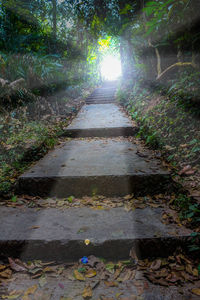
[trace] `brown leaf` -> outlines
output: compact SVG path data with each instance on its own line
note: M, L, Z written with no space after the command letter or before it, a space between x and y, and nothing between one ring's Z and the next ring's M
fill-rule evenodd
M45 267L43 270L43 272L48 273L54 272L56 270L54 270L50 267Z
M5 269L6 269L6 266L4 265L0 265L0 272Z
M186 267L186 272L187 272L191 275L193 275L193 269L191 264L187 264Z
M169 277L166 277L166 280L172 283L176 283L176 282L181 280L181 278L179 274L175 272L172 272L172 273L167 276Z
M150 203L148 203L149 206L155 208L162 207L162 204Z
M114 281L104 281L105 285L108 287L117 287L118 285L118 283Z
M124 277L122 277L118 278L118 281L123 282L127 281L128 279L129 281L132 276L133 273L129 268L126 272Z
M193 276L198 277L199 275L198 269L194 268L192 272L193 274Z
M191 290L193 294L200 296L200 288L195 288Z
M115 280L118 278L122 271L122 268L118 268L115 272L114 277Z
M21 290L16 291L18 290L16 290L14 290L10 292L9 295L3 295L1 296L3 300L4 299L19 299L19 298L23 293L23 291Z
M137 300L138 298L138 297L134 295L129 297L123 297L119 299L121 300Z
M191 169L193 168L189 165L185 166L178 174L181 176L182 175L192 175L197 171L193 169Z
M31 229L37 229L41 227L36 225L31 227L29 228Z
M8 257L8 259L11 269L17 272L23 272L28 270L23 266L16 263L12 258Z
M95 267L96 264L102 261L98 260L100 259L94 256L95 255L90 255L88 258L88 265L92 267Z
M86 271L85 276L85 277L90 278L95 277L97 274L96 270L92 269L90 269Z
M163 278L157 279L152 275L154 274L144 273L144 276L147 277L150 282L154 284L158 284L162 286L169 286L169 285L166 280L162 279Z
M156 259L158 260L153 261L150 267L150 269L155 270L156 270L160 269L162 262L160 259Z
M168 276L168 270L165 268L164 268L159 271L155 273L155 277L157 278L166 277Z
M1 272L0 273L0 278L10 279L12 275L12 271L9 269L7 269Z
M90 285L89 285L85 287L83 291L82 296L84 299L90 299L92 296L92 289Z
M132 194L128 194L130 195L127 195L123 197L125 200L129 200L133 198L134 195Z

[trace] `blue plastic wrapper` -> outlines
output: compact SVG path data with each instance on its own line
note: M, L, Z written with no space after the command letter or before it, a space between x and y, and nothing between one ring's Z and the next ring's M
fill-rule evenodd
M88 259L85 255L81 260L81 261L83 264L87 264L88 263Z

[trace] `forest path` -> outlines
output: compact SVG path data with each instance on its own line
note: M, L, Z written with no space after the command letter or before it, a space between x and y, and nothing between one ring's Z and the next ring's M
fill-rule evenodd
M85 105L66 131L65 135L76 137L64 141L19 178L20 193L39 196L59 197L68 201L66 197L96 197L100 195L107 197L124 197L124 203L127 194L148 198L152 195L172 191L172 183L169 172L163 169L159 160L154 157L151 151L143 147L133 136L137 131L137 127L115 103L102 103L99 97L105 94L105 98L110 96L114 99L114 86L98 88L93 95L99 95L93 103ZM170 253L190 235L190 231L182 227L163 224L162 219L163 209L158 203L141 209L140 202L137 209L112 208L108 206L108 210L94 210L84 207L64 209L62 212L56 208L36 210L28 208L24 211L6 207L0 210L1 224L2 229L0 233L1 249L6 245L8 253L13 256L13 251L19 253L25 259L52 259L57 261L78 259L80 256L92 254L114 259L126 258L133 246L139 247L140 257L153 256L155 251L161 255L164 249L165 254ZM84 243L85 238L89 238L92 242L88 248ZM36 231L27 230L36 226ZM128 196L129 200L134 196Z
M23 294L25 290L35 294L33 299L96 299L140 299L147 300L198 299L191 296L190 290L195 286L191 283L186 284L180 291L179 286L170 286L178 280L185 284L185 279L180 274L185 267L181 265L179 256L172 256L177 247L186 248L186 242L190 237L192 231L179 224L167 222L166 204L163 198L168 202L173 185L169 173L161 167L161 163L150 150L143 146L134 136L138 128L119 107L113 100L114 88L110 92L112 100L106 87L97 91L98 96L83 107L77 116L66 130L62 143L48 154L27 172L20 177L20 192L35 196L21 195L22 204L25 198L29 201L27 206L1 207L0 212L1 227L0 234L0 253L6 256L17 257L24 261L33 261L31 269L25 272L14 273L11 280L4 286L11 297L18 291ZM54 261L56 265L47 268L44 262ZM84 265L79 259L84 257L90 261ZM101 261L98 257L102 257L110 262ZM131 255L132 260L123 262L122 259L129 259ZM47 198L38 198L37 196L50 196ZM102 94L106 91L106 95L102 99ZM9 267L17 268L17 264ZM28 204L34 204L33 209ZM187 281L189 275L185 274ZM176 265L178 269L174 272ZM184 258L181 252L180 257Z

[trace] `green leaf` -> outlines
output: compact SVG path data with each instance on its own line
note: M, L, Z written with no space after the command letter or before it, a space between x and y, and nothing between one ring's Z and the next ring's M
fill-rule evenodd
M16 203L17 201L17 196L13 196L11 199L12 202Z
M74 196L71 196L67 198L68 202L71 203L72 203L75 198Z
M200 263L197 268L198 270L199 275L200 273Z
M120 10L120 14L127 14L128 12L128 11L132 10L132 6L130 4L126 4L124 8Z

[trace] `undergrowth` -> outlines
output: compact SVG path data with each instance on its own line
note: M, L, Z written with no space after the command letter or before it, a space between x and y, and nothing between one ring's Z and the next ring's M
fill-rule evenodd
M194 74L189 74L185 72L177 79L172 82L168 87L155 84L153 88L142 79L135 82L122 82L117 94L117 98L120 104L122 104L134 120L136 120L139 126L139 131L138 136L144 139L147 145L152 148L160 150L164 159L169 163L173 170L173 177L175 181L181 183L185 190L189 192L189 196L193 191L200 190L199 173L200 175L200 125L199 92L199 73L195 73L195 81ZM187 195L178 195L174 205L179 212L181 220L186 220L190 223L192 227L200 225L200 205ZM191 177L187 177L182 170L184 170L184 167L189 168Z
M18 177L21 174L29 167L32 162L36 161L46 154L49 149L53 148L69 123L72 117L77 113L83 102L82 101L90 92L90 86L76 86L71 86L65 90L46 99L39 97L38 101L26 104L11 111L6 111L0 115L0 166L0 196L10 197L11 195Z

